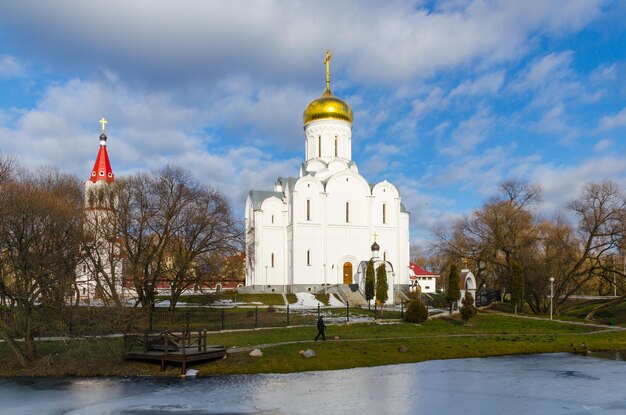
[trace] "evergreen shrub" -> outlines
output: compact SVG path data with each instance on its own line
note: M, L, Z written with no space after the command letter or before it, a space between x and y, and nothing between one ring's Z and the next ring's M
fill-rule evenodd
M428 319L428 311L426 305L422 302L420 298L416 298L408 303L407 310L405 311L404 318L406 322L417 323L422 323Z

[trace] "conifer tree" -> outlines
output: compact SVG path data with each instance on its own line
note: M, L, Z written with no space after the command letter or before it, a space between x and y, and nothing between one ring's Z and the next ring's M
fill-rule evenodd
M374 268L373 259L368 262L366 273L365 288L365 296L368 303L368 309L370 309L370 301L374 298L375 294L375 272Z
M454 263L453 265L451 265L447 283L446 299L450 305L450 309L449 313L452 314L453 309L453 305L461 298L460 287L460 275L457 267Z
M468 325L470 319L474 317L477 313L477 310L474 304L474 298L471 293L467 290L462 300L462 306L460 312L462 318Z
M384 304L388 299L388 288L386 268L385 264L380 264L376 271L376 299L381 305L381 313Z

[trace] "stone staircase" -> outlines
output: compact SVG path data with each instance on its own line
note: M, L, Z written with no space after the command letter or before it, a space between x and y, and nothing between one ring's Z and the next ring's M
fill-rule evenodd
M350 306L366 306L367 302L362 294L360 293L356 284L351 285L345 284L340 284L330 288L328 291L330 293L337 294L337 298L338 296L344 304L349 301Z
M399 303L402 301L406 302L409 300L405 292L401 289L397 289L395 290L394 291L394 303Z

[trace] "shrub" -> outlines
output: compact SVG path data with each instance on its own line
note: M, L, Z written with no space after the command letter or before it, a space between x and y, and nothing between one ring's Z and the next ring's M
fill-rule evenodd
M474 317L477 313L477 309L474 305L474 299L471 293L468 290L462 300L462 306L460 309L460 313L463 320L467 323L469 323L469 320Z
M428 311L426 305L422 302L420 298L416 298L408 303L404 318L406 322L417 323L425 322L428 318Z

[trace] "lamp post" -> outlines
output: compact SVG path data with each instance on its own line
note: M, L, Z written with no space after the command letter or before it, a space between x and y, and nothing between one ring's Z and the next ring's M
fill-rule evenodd
M551 290L550 299L550 320L553 320L553 294L554 278L552 277L549 279L550 283Z
M393 270L391 274L392 276L392 307L395 307L395 293L396 289L395 282L395 273Z
M327 292L327 276L326 267L326 263L323 264L324 270L324 294L328 293Z
M266 292L266 289L268 280L267 275L268 269L268 265L265 265L265 284L263 286L263 292Z

